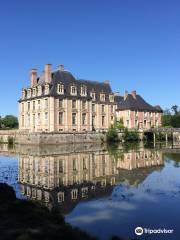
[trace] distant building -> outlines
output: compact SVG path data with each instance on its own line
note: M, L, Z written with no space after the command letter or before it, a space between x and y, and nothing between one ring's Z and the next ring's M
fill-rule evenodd
M124 98L117 93L112 92L109 82L107 81L102 82L76 79L71 73L65 70L62 64L57 71L53 72L51 70L51 64L46 64L43 74L39 78L37 75L37 70L32 68L31 73L30 87L22 89L22 95L19 101L19 126L20 130L25 130L31 132L55 132L60 131L64 132L79 131L100 131L107 130L110 125L114 123L115 119L123 118L124 125L129 128L148 128L151 126L161 126L161 113L162 111L160 107L153 107L145 102L135 91L130 94L126 92Z

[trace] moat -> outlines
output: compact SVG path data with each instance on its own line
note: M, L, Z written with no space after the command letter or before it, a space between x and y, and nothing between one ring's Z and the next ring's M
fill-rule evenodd
M64 216L67 222L103 240L109 239L113 235L124 237L124 239L179 239L180 235L180 210L179 206L180 196L180 146L150 146L146 147L141 144L137 146L127 146L115 145L111 146L87 144L81 145L70 145L52 146L18 146L8 149L8 145L0 145L0 182L5 182L12 186L15 190L18 198L36 200L41 202L51 209L54 206L58 207ZM154 229L173 229L173 234L145 234L137 238L134 232L135 227Z

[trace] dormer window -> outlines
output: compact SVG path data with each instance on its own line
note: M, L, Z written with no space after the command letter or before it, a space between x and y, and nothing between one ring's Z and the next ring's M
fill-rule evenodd
M112 95L109 95L109 100L110 102L114 102L114 95L110 94Z
M91 96L93 101L97 100L96 99L96 93L95 92L91 92Z
M27 94L27 98L30 98L31 96L31 89L28 89Z
M81 89L81 96L86 96L87 94L87 90L86 86L82 86Z
M105 101L105 94L100 94L100 99L101 101Z
M36 88L33 88L33 93L32 94L34 98L36 95Z
M76 86L71 86L71 95L77 95L77 90Z
M49 85L47 83L45 86L45 95L49 94Z
M22 99L25 99L26 97L26 90L24 88L22 91Z
M64 85L62 84L58 84L57 93L60 94L64 94Z
M42 86L38 86L38 90L37 95L40 96L42 95Z

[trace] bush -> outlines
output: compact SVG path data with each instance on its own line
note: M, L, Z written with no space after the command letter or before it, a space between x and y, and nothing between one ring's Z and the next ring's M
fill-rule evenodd
M127 127L124 132L124 133L123 137L125 142L138 141L140 140L139 135L137 131L128 131Z
M112 126L112 127L109 128L107 133L106 134L106 138L108 143L116 142L120 139L118 139L118 134L116 128Z

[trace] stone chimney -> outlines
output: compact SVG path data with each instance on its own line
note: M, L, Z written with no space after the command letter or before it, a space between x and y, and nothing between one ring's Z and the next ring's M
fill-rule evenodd
M104 80L103 83L105 84L109 84L109 81L108 80Z
M51 81L51 69L52 65L50 64L46 64L44 70L44 78L46 83L50 83Z
M120 94L117 90L115 93L114 91L114 96L120 96Z
M132 91L131 95L132 95L135 100L136 98L136 91L134 91L136 90Z
M124 95L124 99L125 101L128 95L128 91L126 90Z
M58 66L58 70L60 71L64 71L64 65L62 64Z
M36 85L37 83L37 70L35 69L31 69L30 74L30 86L32 87Z

